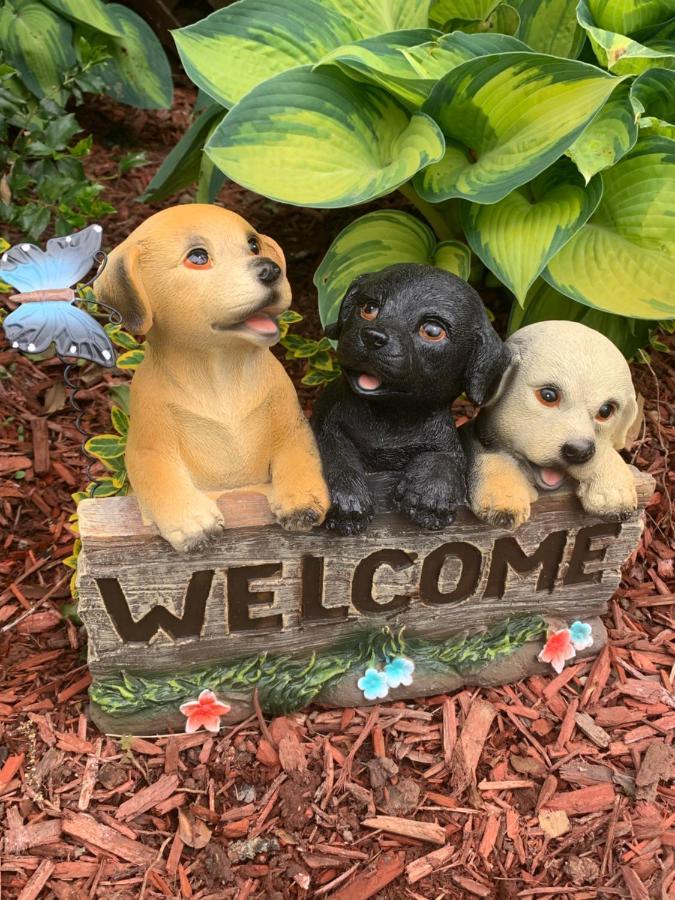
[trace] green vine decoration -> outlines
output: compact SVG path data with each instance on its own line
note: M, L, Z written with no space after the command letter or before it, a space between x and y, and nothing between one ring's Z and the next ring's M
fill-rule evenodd
M294 658L282 655L272 656L266 653L173 676L143 676L126 673L94 681L90 689L90 698L105 712L111 715L128 715L159 707L175 708L194 697L202 690L209 689L224 695L232 691L247 691L257 687L262 708L269 714L284 714L298 709L310 702L324 689L350 672L399 656L409 656L419 668L440 672L466 673L508 655L526 643L542 637L546 632L546 622L540 615L529 615L507 620L484 632L465 637L452 637L439 641L417 638L405 638L402 630L395 634L388 628L365 634L322 655L313 654L308 658Z

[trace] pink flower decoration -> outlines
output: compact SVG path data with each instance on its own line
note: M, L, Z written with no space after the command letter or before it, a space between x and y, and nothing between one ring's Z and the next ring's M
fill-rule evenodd
M189 701L180 706L180 712L187 717L185 729L186 733L195 733L201 726L213 733L218 733L220 726L220 718L230 712L231 706L218 700L213 691L205 689L200 694L197 700Z
M550 634L543 648L538 657L541 662L550 663L555 671L559 674L562 672L566 661L573 658L576 653L575 649L569 629L565 628Z

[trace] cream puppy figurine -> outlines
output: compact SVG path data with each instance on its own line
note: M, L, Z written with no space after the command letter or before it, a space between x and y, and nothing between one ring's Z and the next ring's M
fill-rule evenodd
M576 493L586 513L603 518L623 520L638 508L633 474L618 452L625 446L627 434L636 417L638 407L628 365L617 347L602 334L581 324L568 321L546 321L523 327L506 341L512 360L493 397L462 434L471 458L469 493L471 509L478 518L495 525L515 528L527 520L538 490L555 491L568 476L577 482Z
M106 267L96 283L96 296L119 311L131 332L147 334L146 355L133 377L126 462L129 478L146 522L153 522L167 541L179 552L200 548L224 527L223 517L210 493L270 482L269 501L277 522L290 531L307 531L322 521L330 503L313 434L300 407L292 382L268 348L279 340L278 317L289 307L291 296L282 249L235 213L213 205L188 204L166 209L150 217L110 254Z

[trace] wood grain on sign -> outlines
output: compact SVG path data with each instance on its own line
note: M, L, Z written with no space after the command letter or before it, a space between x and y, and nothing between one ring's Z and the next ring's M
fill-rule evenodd
M221 537L202 552L180 556L149 526L143 525L134 497L83 500L78 507L83 549L78 562L80 612L89 633L89 664L95 676L122 670L168 672L260 652L293 653L320 650L362 630L406 626L408 633L432 638L480 630L507 617L530 612L563 619L601 614L619 581L620 567L637 544L643 526L640 512L623 523L604 522L585 515L570 489L542 495L534 505L532 518L515 533L488 527L463 509L452 526L440 532L424 532L394 512L379 513L365 534L343 538L319 528L309 534L291 534L274 525L264 493L231 492L218 499L228 527ZM652 494L653 478L635 473L641 511ZM392 480L377 478L381 509L388 505Z

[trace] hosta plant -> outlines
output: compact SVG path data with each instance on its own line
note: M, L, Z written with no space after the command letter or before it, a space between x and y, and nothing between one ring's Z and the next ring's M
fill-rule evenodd
M650 323L675 317L675 221L670 213L675 201L675 18L671 0L449 0L240 0L173 34L184 68L200 90L199 115L150 188L150 194L165 195L199 178L199 199L213 199L225 177L281 203L326 208L357 206L398 191L416 213L388 208L358 216L333 241L315 276L323 324L333 321L346 286L358 273L402 261L427 262L479 281L488 269L514 297L513 324L560 316L582 319L607 332L629 354L646 341Z

